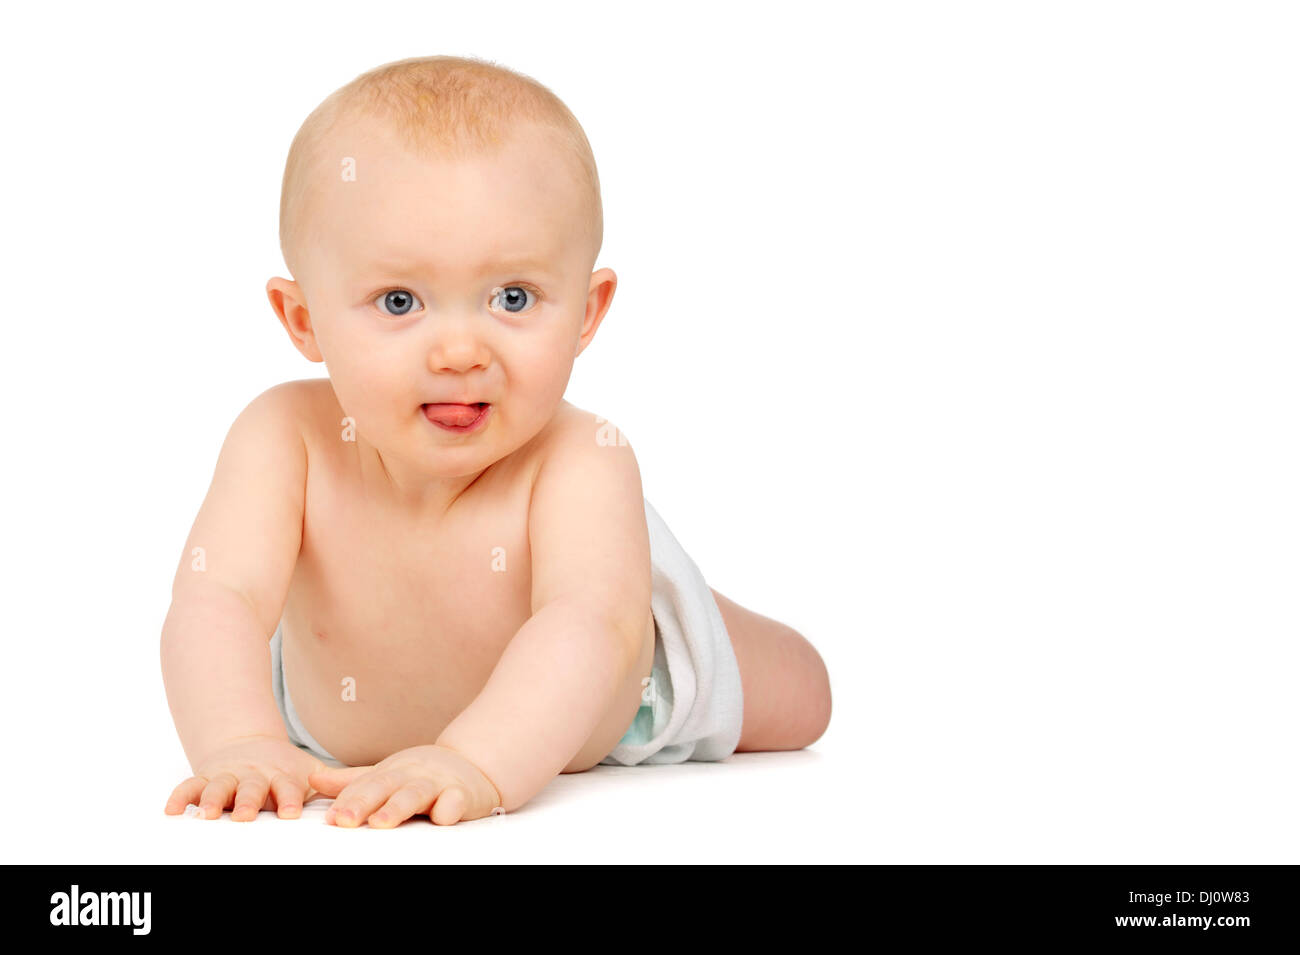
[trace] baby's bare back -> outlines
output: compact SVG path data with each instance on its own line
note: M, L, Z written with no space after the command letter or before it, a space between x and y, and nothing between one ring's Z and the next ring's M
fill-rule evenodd
M531 487L547 445L545 431L533 442L489 468L437 522L422 522L363 491L357 447L343 438L342 412L327 381L303 382L312 412L303 431L308 461L301 546L282 614L282 653L286 678L297 713L316 740L330 753L350 765L370 765L401 749L431 742L479 694L508 643L532 614L528 516ZM612 748L636 711L637 687L624 694L589 742L597 749ZM653 621L647 613L646 672L653 649ZM564 403L558 415L587 414Z

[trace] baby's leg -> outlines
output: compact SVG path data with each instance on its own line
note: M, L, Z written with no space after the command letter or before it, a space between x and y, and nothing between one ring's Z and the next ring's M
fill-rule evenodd
M831 710L830 684L826 668L819 654L807 640L792 628L742 607L711 588L731 639L741 674L743 697L743 726L737 751L791 750L808 746L823 734L829 722Z

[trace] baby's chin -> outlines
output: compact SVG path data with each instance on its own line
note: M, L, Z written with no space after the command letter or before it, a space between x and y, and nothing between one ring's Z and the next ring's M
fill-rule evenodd
M429 480L454 480L478 475L503 457L499 449L482 444L473 447L455 446L442 446L426 443L421 446L412 448L410 444L405 445L401 456L415 473Z

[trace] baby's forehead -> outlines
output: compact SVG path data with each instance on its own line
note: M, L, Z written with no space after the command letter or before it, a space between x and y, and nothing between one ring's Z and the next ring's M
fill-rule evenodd
M592 185L550 132L526 128L512 129L510 136L483 149L467 143L421 147L394 125L372 116L356 115L339 118L317 139L300 214L321 240L329 235L329 259L348 261L380 244L394 251L390 259L414 253L465 263L496 252L549 262L595 258L598 200L592 197Z
M578 265L586 251L579 216L560 212L557 217L548 217L535 210L508 214L444 213L435 203L418 204L398 192L382 204L366 203L355 209L340 202L323 204L315 230L320 239L318 243L340 271L400 275L440 275L448 278L530 273L544 277L562 277Z

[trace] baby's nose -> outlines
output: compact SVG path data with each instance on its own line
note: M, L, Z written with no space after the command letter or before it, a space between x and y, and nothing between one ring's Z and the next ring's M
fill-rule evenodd
M485 367L490 358L486 346L468 323L452 320L436 329L428 353L430 369L436 372L448 371L463 372L478 367Z

